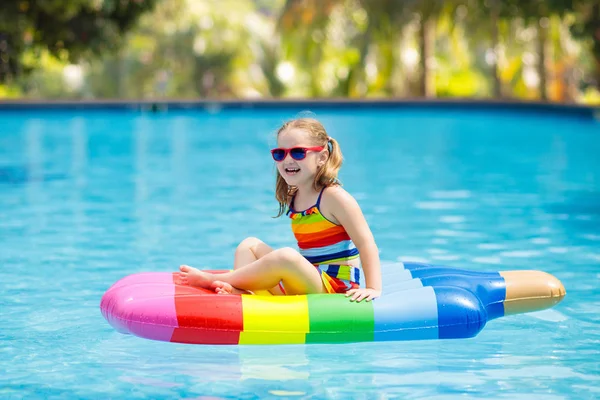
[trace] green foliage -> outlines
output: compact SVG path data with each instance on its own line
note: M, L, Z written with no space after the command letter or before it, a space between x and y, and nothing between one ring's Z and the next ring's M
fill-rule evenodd
M600 89L600 0L577 0L574 8L575 12L575 17L571 26L571 32L575 38L582 41L591 49L595 62L593 72L596 88Z
M138 17L143 13L153 8L155 0L7 0L3 0L0 11L0 83L20 74L28 73L39 66L38 58L44 50L63 61L74 62L85 56L103 54L116 48L119 44L123 34L132 28ZM24 57L28 53L35 57Z
M381 97L422 95L425 81L433 84L434 96L491 97L499 86L506 97L539 98L540 94L536 79L545 83L551 100L597 101L598 74L600 70L600 0L533 0L529 2L514 0L185 0L125 0L23 1L5 0L0 15L0 67L5 84L0 83L0 97L17 96L61 98L199 98L290 97ZM539 67L542 44L547 52L544 68ZM420 54L425 42L431 50L428 61ZM75 78L82 73L81 85L66 82ZM10 52L1 38L11 37ZM36 15L51 16L39 25ZM425 21L430 21L432 29L422 30ZM489 61L494 53L498 62ZM74 76L69 79L65 66Z

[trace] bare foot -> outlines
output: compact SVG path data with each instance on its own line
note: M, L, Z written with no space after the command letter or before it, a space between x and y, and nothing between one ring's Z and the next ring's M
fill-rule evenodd
M233 287L232 285L224 281L216 280L217 276L213 274L202 271L196 268L185 265L181 265L180 268L180 284L187 285L213 290L218 294L253 294L251 292Z
M234 287L230 284L226 282L215 280L212 284L211 286L217 294L251 294L253 293L245 290L243 290Z
M207 289L212 289L213 282L215 281L215 275L201 271L196 268L185 265L181 265L180 268L180 278L181 284L204 288Z

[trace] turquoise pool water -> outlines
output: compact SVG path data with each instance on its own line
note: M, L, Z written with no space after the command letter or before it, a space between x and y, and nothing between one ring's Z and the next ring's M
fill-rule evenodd
M105 290L122 276L141 271L171 271L183 263L201 267L228 268L236 244L246 236L258 236L275 247L294 245L288 220L271 218L277 210L273 197L274 170L269 151L279 124L303 109L202 111L192 110L153 114L122 110L66 111L0 111L0 398L211 398L453 399L463 395L479 398L585 399L600 398L600 122L580 117L508 110L333 108L314 111L340 143L346 159L340 176L345 186L360 202L378 243L385 269L398 260L418 260L475 270L541 269L557 276L565 285L568 297L552 310L492 320L476 338L464 340L295 346L239 347L195 346L150 341L116 333L101 316L98 303Z

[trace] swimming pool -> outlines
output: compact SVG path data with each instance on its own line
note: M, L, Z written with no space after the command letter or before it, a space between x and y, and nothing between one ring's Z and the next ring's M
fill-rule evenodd
M566 286L567 298L551 310L493 320L476 338L465 340L264 347L195 346L156 342L119 334L103 320L98 307L101 296L110 285L123 276L140 271L171 271L181 264L228 268L236 243L247 236L257 236L274 246L294 245L288 220L271 218L277 210L273 197L273 166L268 152L279 124L306 108L194 109L154 113L120 109L68 110L25 109L0 112L0 398L365 398L454 398L464 393L481 398L597 398L600 394L600 288L600 122L586 116L510 109L439 107L318 107L313 110L341 145L346 159L340 175L345 187L359 200L375 235L385 266L401 260L425 261L475 270L540 269L557 276Z

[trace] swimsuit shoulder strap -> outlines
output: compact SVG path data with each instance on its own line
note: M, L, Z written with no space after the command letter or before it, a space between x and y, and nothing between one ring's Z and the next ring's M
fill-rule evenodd
M324 186L321 190L318 197L317 201L315 205L318 209L320 207L320 203L322 198L323 193L327 186Z

